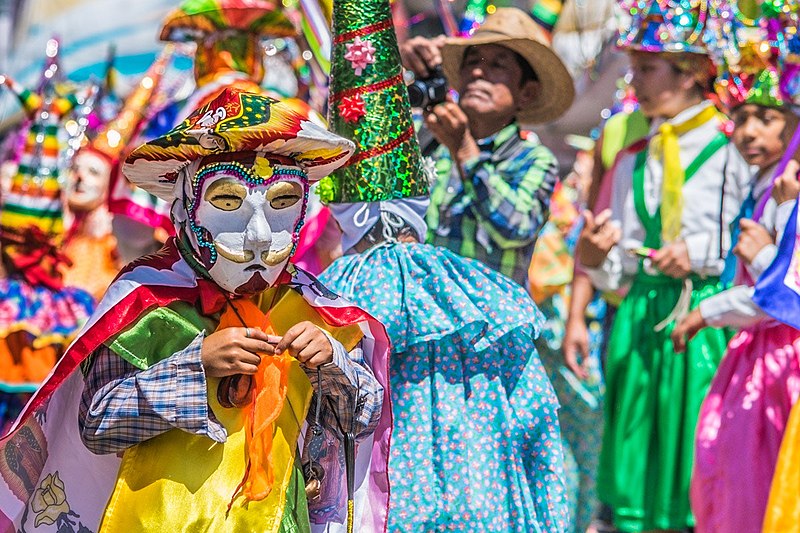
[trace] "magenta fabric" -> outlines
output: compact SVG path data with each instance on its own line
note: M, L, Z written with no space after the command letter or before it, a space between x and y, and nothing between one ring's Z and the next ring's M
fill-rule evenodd
M760 533L777 457L789 414L800 393L800 331L784 324L769 321L741 331L732 339L701 408L697 429L695 464L690 493L692 509L696 519L696 533L724 532Z

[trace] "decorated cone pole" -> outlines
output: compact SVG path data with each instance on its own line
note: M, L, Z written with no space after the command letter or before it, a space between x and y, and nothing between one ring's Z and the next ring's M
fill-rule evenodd
M337 203L372 202L428 195L428 183L422 168L419 145L414 131L406 86L403 80L399 49L393 23L389 0L335 0L333 7L333 44L329 102L329 124L332 131L355 142L357 147L348 164L334 173L319 192L323 201Z
M123 107L116 117L107 124L90 144L90 149L105 156L113 163L117 162L122 152L138 131L149 110L149 102L158 89L167 67L174 53L174 45L167 45L148 70L137 86L126 99Z

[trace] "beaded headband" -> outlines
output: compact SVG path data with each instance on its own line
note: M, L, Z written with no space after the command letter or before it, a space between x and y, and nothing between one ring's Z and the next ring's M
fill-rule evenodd
M289 178L299 178L304 185L304 194L301 215L293 232L293 242L296 249L299 233L304 223L304 216L308 200L308 177L306 172L300 168L288 166L272 166L265 157L257 157L252 167L248 167L238 161L212 162L201 167L191 179L193 196L188 207L188 220L191 231L195 234L198 245L210 251L212 264L216 262L217 252L214 243L206 238L205 231L203 227L196 224L195 215L202 186L207 176L213 173L227 172L244 180L249 188L267 185Z

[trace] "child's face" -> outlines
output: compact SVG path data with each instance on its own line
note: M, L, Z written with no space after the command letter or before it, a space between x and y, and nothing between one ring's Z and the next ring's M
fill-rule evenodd
M778 109L752 104L745 104L736 108L732 113L734 128L732 139L736 147L748 164L756 166L763 170L778 162L785 150L784 131L787 127L786 113Z
M694 79L690 74L677 71L672 63L658 54L642 52L630 52L630 60L632 77L631 84L634 90L642 112L649 118L660 118L670 119L693 104L692 97L695 83Z

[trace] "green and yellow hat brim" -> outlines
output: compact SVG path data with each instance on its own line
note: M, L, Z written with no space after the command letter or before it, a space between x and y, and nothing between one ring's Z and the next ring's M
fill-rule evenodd
M226 30L235 30L261 37L282 37L296 35L296 29L284 12L280 3L266 0L186 0L176 9L167 15L161 30L160 39L164 41L193 41L209 34Z

